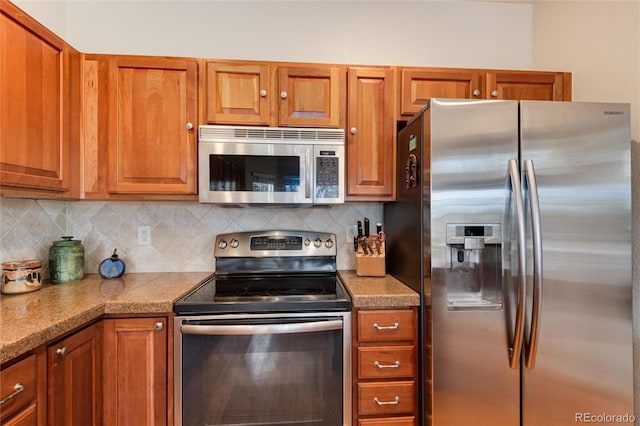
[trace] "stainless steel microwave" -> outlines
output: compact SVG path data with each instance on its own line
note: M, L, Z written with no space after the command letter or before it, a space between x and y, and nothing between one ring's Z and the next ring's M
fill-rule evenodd
M345 186L344 129L289 128L199 125L198 159L199 165L199 200L203 203L232 204L294 204L303 205L344 203Z

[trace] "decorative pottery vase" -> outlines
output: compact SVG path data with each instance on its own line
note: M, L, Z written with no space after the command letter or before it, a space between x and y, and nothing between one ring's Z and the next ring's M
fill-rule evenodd
M80 240L73 240L71 236L63 236L61 241L55 241L49 250L49 266L50 278L53 283L62 283L81 280L84 274L84 248Z
M21 261L15 261L2 263L2 273L1 292L7 294L15 294L35 291L41 289L42 279L42 262L38 260L25 260Z
M99 273L102 278L117 278L121 277L124 273L126 268L125 263L120 259L116 253L117 249L114 249L113 253L111 257L103 260L100 264L98 270Z

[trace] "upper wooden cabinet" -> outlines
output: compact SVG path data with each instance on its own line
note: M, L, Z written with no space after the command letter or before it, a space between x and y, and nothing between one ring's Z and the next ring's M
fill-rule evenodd
M483 88L481 82L481 74L476 70L433 68L401 68L400 87L400 100L401 115L412 115L418 112L430 98L481 98Z
M84 193L86 198L125 198L129 194L132 198L167 199L194 199L197 191L197 148L196 144L198 63L193 59L106 55L86 55L83 65L83 117L84 175Z
M78 195L78 176L71 173L75 168L70 163L72 155L77 155L78 131L70 127L71 108L79 103L73 99L78 93L72 86L71 77L78 74L72 67L78 67L79 53L7 0L0 0L0 124L0 191L4 194L34 194L45 197L70 197Z
M206 75L204 99L206 121L210 124L261 125L270 126L337 128L343 127L345 113L346 67L336 65L246 62L240 61L208 61L206 65Z
M214 124L236 124L240 123L250 125L270 125L270 112L269 103L272 96L271 89L270 64L244 64L221 62L206 62L206 122Z
M418 112L430 98L491 99L530 100L544 100L571 101L571 74L559 72L517 71L483 70L479 69L429 68L406 67L401 69L401 73L399 89L400 95L400 116L405 118Z
M394 112L396 108L396 69L389 67L369 68L353 67L348 69L348 104L347 155L347 187L346 196L349 201L384 201L393 200L395 196L395 155L396 125Z
M490 71L486 73L486 97L492 99L531 100L566 101L571 100L571 74L566 73L544 72L512 71Z

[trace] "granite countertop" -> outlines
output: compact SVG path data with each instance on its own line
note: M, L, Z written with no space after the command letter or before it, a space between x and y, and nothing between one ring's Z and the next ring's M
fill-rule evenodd
M382 277L366 277L358 276L354 270L347 271L339 271L339 276L350 294L352 299L352 306L355 308L382 308L395 307L416 306L420 305L420 295L416 292L395 278L389 275Z
M68 332L105 314L167 313L172 311L173 303L208 277L212 272L200 272L198 273L140 273L126 274L120 279L103 279L97 274L88 274L80 281L57 284L46 284L38 291L20 294L1 294L0 299L0 364L57 338Z
M57 284L46 283L39 291L21 294L1 294L0 299L0 364L56 339L68 332L106 314L156 314L172 312L174 302L210 276L212 272L192 272L188 273L129 273L118 279L103 279L97 274L88 274L80 281ZM358 277L354 271L339 271L339 275L352 298L354 308L418 306L420 302L420 295L393 277Z

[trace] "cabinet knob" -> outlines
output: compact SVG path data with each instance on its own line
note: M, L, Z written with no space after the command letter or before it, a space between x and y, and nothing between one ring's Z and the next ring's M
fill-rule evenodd
M479 89L474 89L476 90L473 90L472 94L474 97L478 97L480 94L481 93Z
M282 99L286 99L287 97L288 96L286 91L282 91L280 94L280 96Z
M161 330L165 327L164 326L163 322L160 321L155 323L154 328L157 330Z
M188 122L186 125L186 129L190 130L193 129L194 126L193 125L191 122Z
M266 97L267 93L268 92L264 89L261 89L259 93L261 97Z
M60 355L61 356L65 356L67 353L67 348L65 347L61 347L56 350L56 354Z
M493 90L491 93L491 96L494 97L498 97L498 92L497 90Z
M356 133L357 135L357 128L353 127L350 130L351 134L355 135Z

